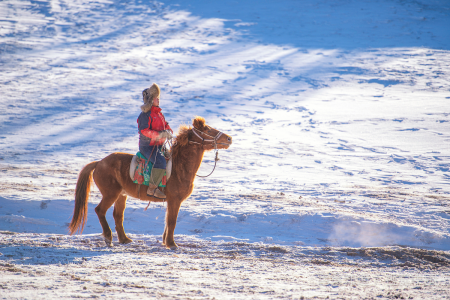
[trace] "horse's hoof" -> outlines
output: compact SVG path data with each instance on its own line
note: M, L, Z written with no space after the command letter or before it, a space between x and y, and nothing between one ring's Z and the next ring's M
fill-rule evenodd
M173 250L177 250L178 248L178 246L176 245L172 245L174 246L167 246L168 249Z
M128 244L132 242L132 240L128 238L124 239L126 240L120 241L120 244Z
M104 236L103 236L106 246L111 247L113 246L112 239L112 238L110 239Z

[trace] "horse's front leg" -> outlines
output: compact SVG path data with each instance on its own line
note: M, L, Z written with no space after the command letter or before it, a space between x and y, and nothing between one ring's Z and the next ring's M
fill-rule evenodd
M176 243L174 241L174 231L176 226L177 218L181 203L177 201L172 201L168 200L167 203L166 221L165 228L163 235L163 245L172 250L176 250L178 247Z
M114 205L114 209L113 214L115 222L115 226L119 241L119 243L123 244L127 244L132 242L132 240L126 236L123 225L124 216L124 212L126 207L127 196L125 195L120 195L116 201Z

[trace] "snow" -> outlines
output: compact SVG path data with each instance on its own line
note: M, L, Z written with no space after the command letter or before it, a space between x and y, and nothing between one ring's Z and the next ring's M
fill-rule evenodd
M419 1L232 1L152 1L68 0L18 1L0 1L0 276L1 297L6 299L87 297L228 299L319 298L449 298L450 234L450 105L450 6L447 0ZM102 198L96 187L91 192L87 224L83 236L67 236L67 224L71 219L76 178L83 165L115 152L135 153L138 149L136 120L141 102L141 91L155 81L162 87L161 107L174 130L199 114L210 125L234 137L232 147L219 153L220 160L213 176L196 180L193 195L182 205L174 237L181 248L173 252L159 245L164 227L165 205L152 203L146 212L146 203L129 197L123 227L134 241L128 245L118 245L116 235L113 248L106 247L101 238L101 227L93 210ZM212 170L215 156L208 152L198 173L205 176ZM111 211L106 218L114 225Z

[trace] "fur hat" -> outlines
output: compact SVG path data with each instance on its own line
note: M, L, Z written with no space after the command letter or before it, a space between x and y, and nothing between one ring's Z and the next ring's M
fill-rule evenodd
M151 108L153 104L153 99L160 96L160 90L159 86L155 83L153 83L150 87L144 90L143 90L142 94L143 96L143 100L144 104L141 106L141 110L144 112L148 112Z

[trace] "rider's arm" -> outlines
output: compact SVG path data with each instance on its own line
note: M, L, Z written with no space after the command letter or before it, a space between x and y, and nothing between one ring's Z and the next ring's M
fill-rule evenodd
M151 129L151 123L152 121L151 116L147 115L148 114L141 113L138 119L138 123L139 133L143 134L143 135L152 139L156 139L158 137L159 133L160 132Z

